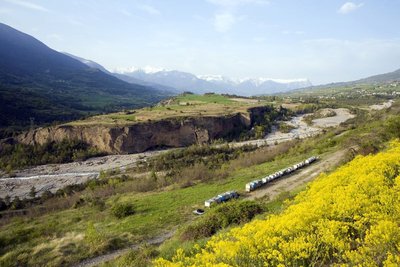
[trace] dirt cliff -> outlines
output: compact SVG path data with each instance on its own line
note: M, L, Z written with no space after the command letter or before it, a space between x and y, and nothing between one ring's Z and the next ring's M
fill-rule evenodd
M159 147L181 147L199 143L203 143L211 141L215 139L236 136L242 131L251 127L255 118L268 110L263 107L258 107L249 110L248 114L236 113L238 114L214 117L174 118L122 126L117 125L113 126L99 125L94 126L90 125L62 125L35 129L27 132L17 137L18 142L26 144L43 144L50 141L54 141L58 142L64 139L76 139L84 141L100 150L113 154L119 154L136 153Z

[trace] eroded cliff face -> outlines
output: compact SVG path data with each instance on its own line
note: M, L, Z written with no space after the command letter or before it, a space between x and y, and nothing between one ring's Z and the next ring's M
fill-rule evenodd
M266 110L255 108L249 111L250 116L239 113L234 115L215 117L173 118L166 120L142 123L125 126L91 126L87 125L83 126L62 125L52 127L40 128L24 133L17 137L18 142L26 144L43 144L50 141L60 142L64 139L76 139L81 140L100 150L113 154L121 154L142 152L157 147L181 147L208 142L220 138L225 138L236 134L252 126L252 114L258 114Z

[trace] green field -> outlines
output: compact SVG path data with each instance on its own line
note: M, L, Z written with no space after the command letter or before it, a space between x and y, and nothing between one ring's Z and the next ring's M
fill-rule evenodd
M193 94L184 94L162 102L155 106L134 110L129 110L121 112L104 115L95 116L82 120L69 123L69 125L128 125L142 122L155 121L169 118L188 117L211 116L219 116L239 113L248 114L248 109L253 107L265 105L271 103L269 101L241 98L232 98L225 96L214 94L197 95Z

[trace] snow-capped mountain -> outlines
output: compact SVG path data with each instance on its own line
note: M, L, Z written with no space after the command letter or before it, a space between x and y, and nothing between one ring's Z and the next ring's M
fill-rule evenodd
M101 71L111 75L119 79L132 84L136 84L151 87L157 89L161 91L168 92L172 93L173 94L181 92L175 88L168 86L150 82L146 81L122 74L123 71L139 71L139 69L135 68L124 69L121 71L117 71L113 73L109 71L101 65L96 62L73 55L65 52L62 53L77 60L83 63L91 68L100 70ZM166 71L163 69L146 68L146 70L145 71L149 73L153 72Z
M169 70L162 68L150 66L146 66L141 68L132 66L131 67L125 68L116 68L114 71L115 73L122 74L136 72L143 72L147 74L155 73L158 72L169 71Z
M299 79L287 80L281 79L259 78L253 79L249 78L247 79L242 79L237 85L237 89L240 91L249 91L253 95L258 95L275 93L288 91L290 90L307 87L312 86L312 83L307 79Z
M311 82L307 79L296 79L292 80L261 78L255 78L235 79L219 75L195 75L190 73L174 70L168 70L160 68L148 67L142 68L133 67L126 69L117 69L115 72L140 80L172 87L182 91L191 91L195 93L204 93L209 92L234 94L250 96L251 95L255 95L268 94L280 92L311 86Z

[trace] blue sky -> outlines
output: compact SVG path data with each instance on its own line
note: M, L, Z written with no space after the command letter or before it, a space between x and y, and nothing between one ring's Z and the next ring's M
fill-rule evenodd
M154 66L170 69L176 69L197 74L219 74L235 78L254 77L262 77L286 79L308 78L315 84L351 80L400 68L400 0L363 0L353 2L329 0L128 0L0 0L0 21L35 37L54 49L74 54L97 62L109 69L134 66Z

